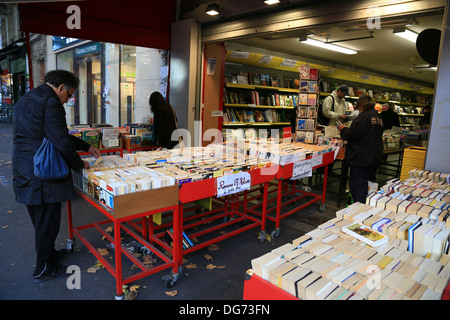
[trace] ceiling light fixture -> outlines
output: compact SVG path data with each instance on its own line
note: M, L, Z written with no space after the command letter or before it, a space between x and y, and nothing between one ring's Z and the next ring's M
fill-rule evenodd
M321 48L338 52L350 55L357 54L357 51L339 46L316 40L309 38L305 41L301 41L299 42L303 43Z
M393 30L393 33L398 36L410 41L414 43L416 43L416 42L418 35L418 34L407 29L403 28L398 28Z
M213 3L208 5L206 10L206 14L213 16L218 15L219 13L219 6L217 4Z
M278 0L265 0L264 3L268 5L273 5L281 2Z

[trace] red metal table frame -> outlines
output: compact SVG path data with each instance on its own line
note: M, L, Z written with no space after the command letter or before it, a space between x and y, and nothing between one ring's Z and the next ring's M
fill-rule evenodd
M76 227L73 226L71 201L67 202L68 225L69 233L69 239L74 239L74 234L116 279L116 298L122 297L122 287L123 285L147 276L163 270L172 267L172 274L178 274L178 267L177 263L180 259L178 257L181 253L178 248L182 247L176 244L181 242L179 236L182 233L178 230L179 224L179 209L177 205L167 207L120 218L117 218L101 204L83 192L77 189L78 193L89 203L106 216L108 220ZM146 221L148 216L164 211L169 211L173 210L174 247L172 260L169 258L151 243L145 240L147 236L151 239L155 236L148 233ZM163 263L155 267L149 268L146 266L129 251L121 246L121 230L125 231L135 239L161 259ZM115 251L114 266L99 253L96 249L80 231L88 228L95 228L114 245ZM123 279L122 272L122 253L140 268L141 272ZM141 231L142 236L139 235L125 225L125 222L142 218ZM100 226L109 223L113 223L114 227L114 235L113 237L102 229Z
M328 165L334 161L334 152L330 152L322 155L322 163L312 168L312 169L316 169L320 167L324 167L324 177L322 190L322 194L316 194L296 188L296 183L294 179L292 182L292 188L289 188L289 180L292 176L293 172L293 163L282 166L280 165L278 170L275 176L277 188L277 197L268 201L276 201L276 206L267 210L267 200L260 204L244 208L244 212L248 212L262 217L262 223L261 230L262 234L260 238L262 239L265 233L266 225L266 219L275 222L275 229L271 236L276 236L279 231L281 220L318 201L321 201L321 212L324 208L325 204L327 183L328 171ZM290 210L282 214L281 212L281 208L301 199L307 196L312 196L313 198L305 203ZM282 202L282 198L286 196L292 196L290 200ZM263 208L262 212L256 209L262 206ZM275 216L268 215L275 210ZM244 201L244 205L246 205L246 201ZM266 194L267 190L263 192Z
M226 196L218 200L223 201L223 206L217 209L195 215L194 218L204 218L200 221L183 224L191 219L183 219L184 206L205 198L212 197L216 197L216 178L212 178L199 181L182 184L179 191L179 213L178 228L181 237L184 230L195 227L208 222L227 217L231 218L220 224L198 231L188 234L193 238L205 235L240 222L250 221L250 223L236 228L226 233L196 244L186 249L182 249L182 242L179 243L180 247L179 250L181 253L178 257L178 265L182 266L182 259L183 255L195 251L243 232L261 225L261 220L242 212L239 208L240 204L239 198L241 193ZM267 190L268 182L274 178L275 171L268 168L261 168L248 171L251 176L251 186L264 184L266 192L264 194L265 203L267 200ZM169 252L174 249L167 246L159 239L163 233L158 233L154 239Z

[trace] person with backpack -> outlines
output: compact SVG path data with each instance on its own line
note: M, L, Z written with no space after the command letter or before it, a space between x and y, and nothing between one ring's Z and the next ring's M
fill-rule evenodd
M335 126L337 121L346 121L347 116L346 115L347 106L345 100L345 95L348 95L349 89L347 85L340 85L337 90L334 90L329 96L324 99L322 106L322 113L321 115L323 120L318 123L329 126Z
M350 168L349 183L350 192L354 202L365 203L368 192L368 181L376 181L376 170L381 161L383 154L383 144L382 140L383 130L383 122L379 114L374 108L375 104L369 96L363 95L357 101L356 106L359 111L359 115L352 123L350 127L346 126L339 122L337 123L337 127L343 140L347 141L346 155L345 160Z

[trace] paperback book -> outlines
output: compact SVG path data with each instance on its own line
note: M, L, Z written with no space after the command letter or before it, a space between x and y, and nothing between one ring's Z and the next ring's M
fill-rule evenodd
M385 235L379 232L361 224L356 222L342 228L342 231L371 246L376 247L380 246L388 242L388 236Z

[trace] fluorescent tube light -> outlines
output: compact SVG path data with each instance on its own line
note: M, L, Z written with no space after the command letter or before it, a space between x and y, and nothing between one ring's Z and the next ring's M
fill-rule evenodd
M301 41L301 43L303 43L330 50L350 55L357 54L357 51L339 46L336 45L323 42L309 38L305 41Z
M405 39L414 43L416 43L416 42L418 35L418 34L409 30L405 29L405 30L400 32L396 32L396 30L394 30L394 34Z

